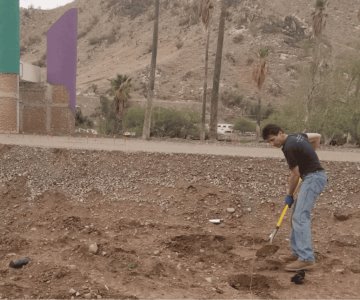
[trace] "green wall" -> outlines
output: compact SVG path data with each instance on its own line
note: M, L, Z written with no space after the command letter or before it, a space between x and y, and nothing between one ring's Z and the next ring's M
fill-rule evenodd
M0 73L12 73L19 74L20 47L19 32L19 0L0 0Z

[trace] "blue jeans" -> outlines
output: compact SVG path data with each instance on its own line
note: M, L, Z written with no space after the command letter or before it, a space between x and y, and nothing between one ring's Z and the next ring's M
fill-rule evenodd
M304 176L298 196L298 197L293 208L292 226L290 242L293 253L295 255L302 261L315 261L312 245L311 230L311 212L317 198L324 189L327 182L327 174L323 171L318 171Z

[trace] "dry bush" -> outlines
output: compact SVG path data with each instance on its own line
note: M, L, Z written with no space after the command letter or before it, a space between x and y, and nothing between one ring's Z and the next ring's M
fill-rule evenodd
M244 96L241 94L240 94L238 90L223 90L221 94L221 101L225 107L233 108L234 107L239 107L243 104L244 100Z
M187 3L186 3L182 10L183 10L183 14L182 17L179 22L179 26L190 26L198 24L200 22L199 15L199 9L200 9L197 1L192 1Z
M227 0L226 3L228 7L235 7L235 8L239 6L240 6L241 2L240 0Z
M233 65L235 65L236 61L236 60L233 54L229 52L228 51L225 55L226 60L229 62Z
M90 38L89 41L89 45L93 45L92 46L96 45L100 45L106 42L107 45L110 45L114 43L118 40L118 37L115 29L113 29L110 33L104 34L102 36Z
M154 21L155 17L155 15L154 11L149 11L147 15L147 21L150 21L148 22L153 21Z
M240 33L236 34L233 38L233 41L235 44L240 43L244 40L244 35Z
M182 78L182 80L186 81L195 75L194 72L190 71L187 71Z
M46 58L47 58L46 54L43 54L41 58L33 63L33 65L43 68L46 67Z
M183 16L179 21L179 26L185 26L189 24L190 22L190 17L188 16Z
M102 42L106 39L105 36L100 36L102 37L94 37L89 39L89 45L94 46L94 45L98 45L102 44Z
M250 57L248 59L247 57L246 64L248 66L249 66L253 64L254 62L254 58Z
M182 48L184 44L184 42L182 40L178 39L176 43L176 47L178 50Z
M132 19L133 19L145 13L149 7L153 7L154 5L154 1L152 0L145 0L147 1L141 0L125 0L127 1L123 1L123 10L124 14L128 16Z
M24 54L27 50L28 49L24 46L21 46L20 49L20 55Z
M41 41L41 37L37 35L35 36L33 36L29 37L27 44L28 48L29 47L35 44L39 44Z
M275 83L274 83L270 85L268 89L268 92L275 97L277 97L281 95L282 95L282 88L279 84Z
M97 16L93 16L93 18L91 20L89 25L82 31L78 33L78 39L80 39L87 35L88 33L89 32L96 26L99 21L99 18Z

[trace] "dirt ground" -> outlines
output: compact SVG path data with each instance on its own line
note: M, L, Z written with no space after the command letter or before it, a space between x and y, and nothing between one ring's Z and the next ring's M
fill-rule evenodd
M313 220L313 238L319 267L306 273L304 284L296 285L289 280L295 274L285 272L278 255L288 253L289 212L274 242L280 249L273 255L256 256L257 251L267 244L266 239L273 229L282 208L282 199L286 190L287 167L284 159L233 157L183 154L135 153L31 148L0 145L0 298L55 298L59 299L102 298L130 299L153 298L167 299L194 298L200 299L279 298L339 298L359 298L360 294L360 196L360 163L322 162L329 175L329 185L316 204ZM9 268L9 261L28 256L32 261L21 269ZM221 224L215 225L208 221L216 218L221 219Z

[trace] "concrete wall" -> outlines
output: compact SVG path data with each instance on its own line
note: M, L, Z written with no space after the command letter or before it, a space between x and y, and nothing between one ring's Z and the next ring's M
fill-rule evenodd
M69 107L69 95L66 88L63 86L55 86L43 83L37 83L21 82L20 87L20 132L25 133L50 134L70 134L74 132L75 124L74 114Z
M20 80L31 82L43 82L45 81L45 77L43 76L43 72L41 68L37 66L32 65L32 64L21 61L20 62Z
M17 133L17 109L18 87L18 74L6 74L0 73L0 132L5 133Z

